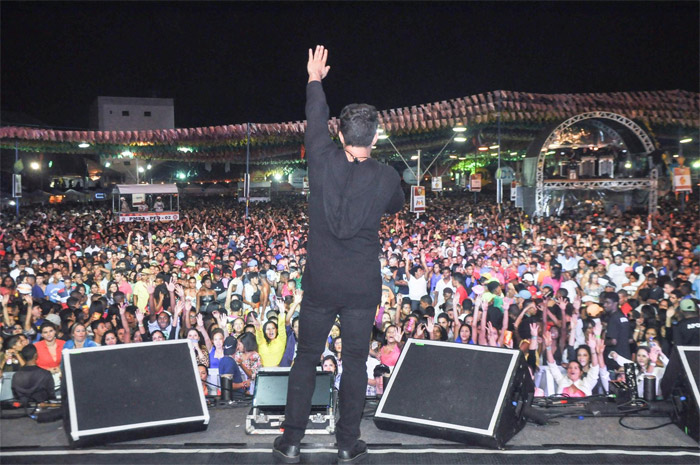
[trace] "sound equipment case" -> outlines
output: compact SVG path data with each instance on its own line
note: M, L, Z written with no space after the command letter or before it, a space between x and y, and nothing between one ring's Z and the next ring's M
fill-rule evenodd
M520 351L502 348L426 340L409 339L404 347L379 404L374 417L375 424L378 428L397 432L438 438L487 447L502 448L505 443L524 427L525 419L522 414L523 407L531 403L534 387L526 362Z
M259 371L256 377L253 404L246 418L246 434L280 434L283 421L285 417L284 412L286 404L288 379L290 368L264 368ZM312 401L312 408L305 434L334 434L335 430L337 403L337 392L334 388L334 378L332 373L317 370L316 375L316 383Z

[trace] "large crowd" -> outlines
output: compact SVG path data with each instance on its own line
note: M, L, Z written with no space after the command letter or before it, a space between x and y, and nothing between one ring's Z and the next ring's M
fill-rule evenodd
M673 198L663 199L657 216L588 204L564 212L560 217L531 218L511 206L457 195L429 198L425 214L417 215L408 211L383 218L378 246L383 282L367 364L367 396L381 395L385 376L394 368L408 337L521 349L535 381L537 395L589 396L608 392L611 382L624 377L624 364L634 364L641 396L645 378L655 376L659 396L661 378L676 345L700 345L700 214L697 202L679 210ZM254 392L256 375L262 367L290 366L294 363L308 235L308 218L303 197L251 205L247 220L244 207L234 199L202 200L182 198L179 221L150 223L119 223L111 209L76 204L46 208L23 207L19 219L11 212L2 213L0 240L0 295L3 312L0 370L14 373L14 397L42 401L53 398L61 380L62 351L67 349L188 338L199 369L205 394L218 395L222 379L229 379L235 394L244 397ZM337 387L342 377L342 326L333 326L319 365L335 374Z

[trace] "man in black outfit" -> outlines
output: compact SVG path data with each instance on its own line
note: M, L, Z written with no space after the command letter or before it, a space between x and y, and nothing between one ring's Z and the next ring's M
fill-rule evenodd
M607 319L607 324L605 344L606 348L606 361L609 369L616 369L618 366L613 366L612 359L607 357L607 353L614 351L628 359L632 358L630 346L631 337L630 325L629 321L619 307L619 295L614 292L605 292L600 295Z
M37 350L33 344L25 346L20 353L27 363L13 376L11 388L14 397L24 404L29 401L38 402L44 402L55 398L55 384L52 374L47 370L41 368L36 365L38 357Z
M684 318L673 326L673 341L676 346L700 346L700 321L698 307L692 298L686 298L680 301L679 307Z
M315 373L329 332L338 315L343 329L343 372L339 396L340 417L337 426L338 463L358 463L367 453L366 443L358 439L367 383L366 364L372 327L376 309L381 297L380 246L378 231L382 215L400 212L405 200L398 173L391 167L381 164L370 157L371 147L377 140L378 115L375 107L363 104L350 104L341 111L339 137L344 148L339 148L330 137L328 127L329 111L321 83L330 69L326 64L328 51L318 45L315 50L309 50L305 141L310 182L308 258L302 284L304 291L300 314L297 354L290 375L283 436L276 438L273 448L274 457L286 463L298 463L300 459L300 444L308 422L315 383Z

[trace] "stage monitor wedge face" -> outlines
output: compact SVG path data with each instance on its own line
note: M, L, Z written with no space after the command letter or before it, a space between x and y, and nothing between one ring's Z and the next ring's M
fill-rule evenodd
M82 446L202 430L208 428L209 416L193 352L188 339L159 342L137 343L80 349L71 349L63 352L63 376L62 395L64 410L64 427L71 446Z
M525 422L521 412L524 406L530 403L534 386L523 356L518 350L436 341L409 339L405 345L375 414L374 421L378 428L398 432L438 438L499 449L524 426Z

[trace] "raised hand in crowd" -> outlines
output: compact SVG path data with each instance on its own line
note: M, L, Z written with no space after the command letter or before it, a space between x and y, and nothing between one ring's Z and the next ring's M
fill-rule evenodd
M429 315L426 319L425 329L426 329L430 338L432 338L435 325L434 321L434 317L430 316Z
M487 322L486 327L488 345L490 346L494 346L494 347L498 345L498 332L493 326L491 322Z
M530 339L529 350L537 350L539 342L539 329L540 327L538 323L529 323L530 335Z

